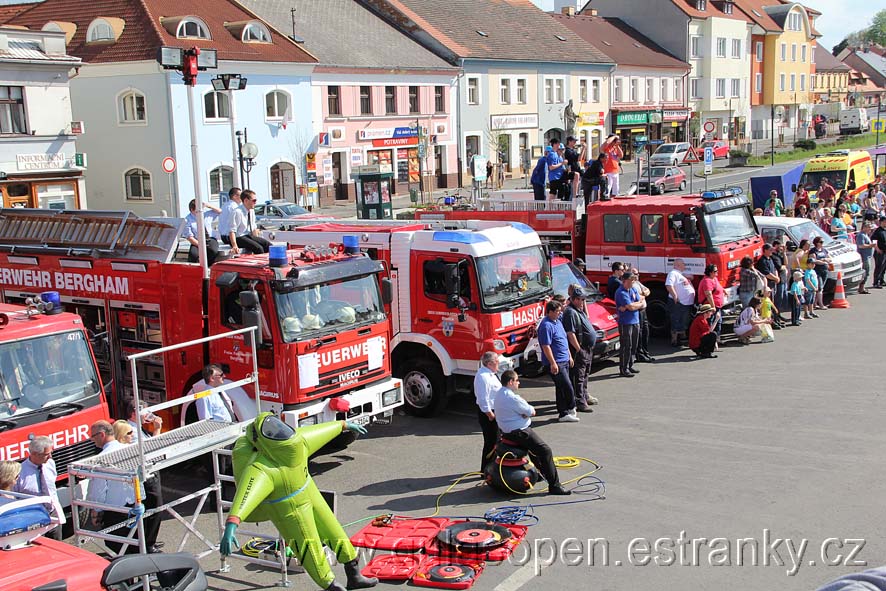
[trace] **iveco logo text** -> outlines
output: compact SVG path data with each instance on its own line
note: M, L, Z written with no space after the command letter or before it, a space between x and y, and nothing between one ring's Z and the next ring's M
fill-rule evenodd
M319 351L319 365L322 368L365 357L369 356L369 341L364 342L339 348L329 351ZM385 350L387 345L386 339L381 338L382 349Z
M359 369L345 372L338 375L338 382L342 383L346 382L350 380L355 380L359 378L361 373Z

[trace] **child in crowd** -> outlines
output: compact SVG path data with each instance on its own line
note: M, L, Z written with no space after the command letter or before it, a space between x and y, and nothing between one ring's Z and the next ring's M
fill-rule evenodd
M794 271L793 276L793 281L789 289L791 300L791 322L792 326L800 326L801 322L800 317L801 309L805 302L804 294L805 288L803 282L803 273L799 271ZM807 318L809 317L807 313Z
M771 289L767 286L760 291L756 292L755 296L760 300L761 304L760 315L762 319L767 320L771 319L772 327L777 330L781 329L782 325L778 320L779 311L772 301L771 296Z
M815 269L815 265L814 260L808 258L805 272L803 276L804 287L808 290L805 300L805 311L804 318L807 319L820 317L814 311L814 305L819 285L819 279Z

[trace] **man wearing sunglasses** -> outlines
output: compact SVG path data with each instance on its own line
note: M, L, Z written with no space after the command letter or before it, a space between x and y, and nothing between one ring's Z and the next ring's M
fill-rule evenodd
M346 430L361 434L367 433L362 426L347 421L337 421L302 427L296 430L273 414L265 412L258 415L235 445L233 453L234 471L237 489L220 545L221 555L229 555L238 544L235 533L242 520L257 522L270 520L295 553L300 563L315 583L325 590L344 591L344 587L338 584L325 556L323 543L336 554L338 561L344 565L347 576L347 590L373 587L378 580L363 577L359 569L357 553L340 524L323 498L308 472L308 460L310 456Z

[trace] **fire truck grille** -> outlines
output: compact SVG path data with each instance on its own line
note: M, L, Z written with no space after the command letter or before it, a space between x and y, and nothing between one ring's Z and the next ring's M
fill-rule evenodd
M237 424L204 420L144 440L144 449L146 462L154 471L162 468L230 444L241 434L242 428ZM106 454L94 456L78 463L94 466L112 467L120 470L133 471L139 467L139 457L137 443Z
M58 475L61 476L67 474L69 464L80 461L96 454L99 450L91 440L86 440L79 443L53 450L52 457L55 461Z

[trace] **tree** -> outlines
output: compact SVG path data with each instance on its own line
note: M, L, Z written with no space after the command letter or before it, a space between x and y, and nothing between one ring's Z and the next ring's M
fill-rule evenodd
M872 19L871 24L863 33L863 40L871 43L875 43L886 47L886 8L876 13Z
M294 128L287 133L287 137L290 153L293 159L298 176L296 180L296 203L303 206L314 205L309 196L305 197L302 196L302 186L307 194L306 165L306 154L316 151L314 144L314 136L305 129L300 127ZM317 172L322 175L322 170Z

